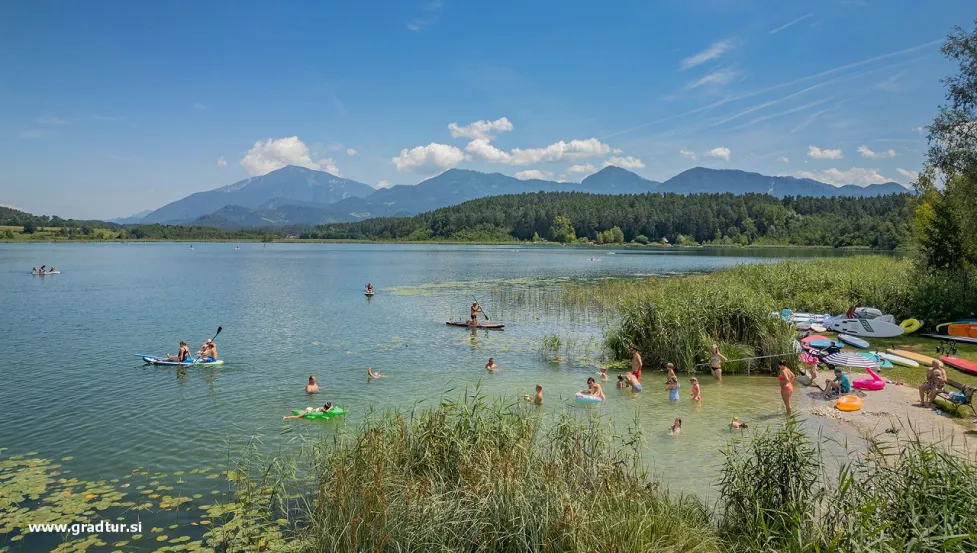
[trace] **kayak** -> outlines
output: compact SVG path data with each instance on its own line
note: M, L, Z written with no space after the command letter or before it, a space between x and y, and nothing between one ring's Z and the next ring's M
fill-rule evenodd
M327 419L339 416L345 415L346 413L344 409L335 406L333 409L327 412L315 412L307 414L304 418L309 419ZM295 416L300 415L304 410L293 410L292 413Z
M452 326L467 327L472 328L493 329L502 330L504 327L504 323L480 323L473 326L466 322L462 321L447 321L446 324Z
M146 364L150 364L156 366L216 366L223 365L224 361L221 359L206 362L202 361L196 362L186 362L172 361L149 356L143 356L142 358Z
M977 376L977 363L969 360L954 356L942 356L940 359L947 365L966 373Z

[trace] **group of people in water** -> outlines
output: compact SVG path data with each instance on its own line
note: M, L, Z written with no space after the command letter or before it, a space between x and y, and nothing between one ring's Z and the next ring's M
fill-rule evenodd
M38 275L53 274L58 272L54 266L52 266L48 269L46 265L42 265L39 270L37 267L32 268L31 275Z

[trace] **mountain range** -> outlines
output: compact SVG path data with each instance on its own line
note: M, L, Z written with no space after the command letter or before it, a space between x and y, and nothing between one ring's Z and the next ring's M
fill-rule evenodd
M483 173L470 170L452 169L414 185L399 185L377 190L368 185L322 172L295 166L288 166L259 177L255 177L209 191L196 193L162 207L137 220L135 215L121 224L190 224L228 229L316 225L332 222L350 222L377 217L408 216L488 196L544 191L574 191L598 194L695 193L769 194L780 197L789 196L835 197L840 196L866 197L912 192L896 182L863 186L851 185L835 186L810 179L765 175L737 170L720 170L698 167L687 170L663 182L652 181L619 167L609 166L587 177L581 183L561 183L537 179L523 180L497 173Z

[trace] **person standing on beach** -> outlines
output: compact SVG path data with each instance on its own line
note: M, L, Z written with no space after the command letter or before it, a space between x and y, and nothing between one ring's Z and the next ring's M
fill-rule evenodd
M712 374L717 381L721 383L722 381L722 363L723 363L729 360L723 355L722 355L717 344L713 344L710 361L710 365Z
M792 410L790 401L793 390L793 381L795 377L794 373L788 368L786 361L782 360L778 364L779 373L778 374L778 379L780 382L780 390L783 401L785 405L786 411L788 417L792 416Z

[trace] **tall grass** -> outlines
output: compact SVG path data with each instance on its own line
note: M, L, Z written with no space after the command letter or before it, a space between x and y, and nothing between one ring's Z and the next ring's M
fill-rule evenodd
M716 536L708 522L708 510L695 499L669 497L648 482L637 453L641 435L615 436L607 424L596 418L579 419L568 414L544 426L534 408L522 406L486 405L479 396L470 396L462 403L447 402L430 410L389 413L367 423L354 435L327 445L319 451L315 502L301 538L304 551L374 551L581 552L604 551L718 551Z
M787 261L774 264L744 265L712 273L668 278L651 278L638 283L609 282L592 285L590 291L575 285L565 294L569 301L584 305L616 305L620 313L620 322L607 333L607 345L613 356L620 359L628 357L628 347L634 345L642 354L646 365L656 368L673 361L679 370L692 371L696 366L705 367L710 345L716 343L728 358L777 356L793 351L792 329L769 315L784 308L806 311L838 313L844 311L853 304L874 306L900 317L908 315L906 305L911 289L911 263L884 256L861 256L857 257L800 262ZM778 358L774 357L761 362L726 366L727 371L735 372L748 368L773 370Z

